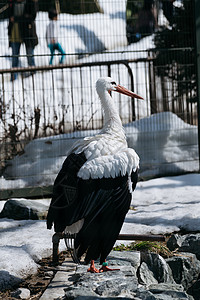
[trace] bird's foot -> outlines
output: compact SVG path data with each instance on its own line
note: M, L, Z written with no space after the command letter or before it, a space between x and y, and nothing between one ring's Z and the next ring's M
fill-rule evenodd
M87 271L93 273L99 273L99 271L96 267L95 269L94 261L91 261L91 264Z
M113 269L108 267L108 263L106 262L105 261L102 265L102 266L99 270L100 274L102 272L113 271L117 271L121 269Z
M99 273L99 270L97 268L93 267L90 266L87 271L88 272L95 273Z

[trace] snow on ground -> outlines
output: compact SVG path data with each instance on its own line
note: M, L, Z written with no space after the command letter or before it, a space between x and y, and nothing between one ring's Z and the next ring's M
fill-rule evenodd
M197 143L198 137L197 126L192 126L186 123L171 112L163 112L151 116L125 125L125 130L129 147L134 148L140 157L140 168L139 175L142 177L151 176L160 176L164 174L172 174L177 175L185 172L198 171L199 167L198 162L198 147ZM76 133L66 134L33 140L25 147L23 155L17 155L14 159L10 160L8 165L5 169L3 175L0 179L0 184L3 189L36 186L46 186L53 184L55 177L59 171L68 151L74 142L74 138L76 137ZM79 131L79 138L95 134L99 131L95 130L93 131Z
M139 182L133 194L132 206L135 208L129 211L126 218L121 233L144 234L163 234L181 230L196 231L200 231L200 174L189 174L185 175L172 177L166 177ZM0 219L0 258L0 286L16 281L19 278L24 278L29 274L36 272L38 259L49 256L52 254L52 240L53 230L47 230L45 221L34 221L30 220L24 221L16 221L8 219ZM65 250L64 241L61 240L59 250ZM124 241L119 241L116 243L128 243ZM43 201L47 204L47 200Z
M132 206L136 209L134 210L130 210L125 221L122 232L126 233L145 234L161 234L170 233L181 230L192 231L200 231L200 174L188 174L188 175L169 177L165 177L142 182L142 181L138 183L136 190L133 194Z

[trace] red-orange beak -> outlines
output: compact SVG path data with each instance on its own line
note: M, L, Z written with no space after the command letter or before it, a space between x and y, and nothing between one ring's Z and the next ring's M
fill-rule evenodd
M116 91L122 94L135 98L142 99L144 100L144 98L131 91L130 91L122 86L121 85L117 85L116 88L115 92Z

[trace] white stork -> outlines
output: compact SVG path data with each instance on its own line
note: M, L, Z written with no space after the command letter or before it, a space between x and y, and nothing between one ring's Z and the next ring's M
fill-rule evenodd
M53 195L49 209L47 219L47 228L51 229L54 222L55 232L62 232L74 234L74 255L78 260L85 252L85 263L92 262L88 271L94 272L99 272L111 270L107 265L106 258L110 252L118 236L130 206L132 192L135 188L137 181L137 170L139 166L139 158L135 151L128 147L123 127L113 99L110 94L112 90L135 98L144 99L136 94L115 83L110 77L105 77L97 80L96 85L96 89L100 99L104 113L104 126L100 133L91 137L86 137L82 140L75 143L67 156L55 181L53 189ZM99 259L102 266L99 270L94 267L94 260Z

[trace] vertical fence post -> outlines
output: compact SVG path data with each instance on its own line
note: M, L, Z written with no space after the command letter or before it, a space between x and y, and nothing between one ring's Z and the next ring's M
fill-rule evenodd
M197 74L197 81L196 79L197 85L197 103L198 127L198 136L199 154L199 172L200 170L200 82L199 84L200 78L200 2L199 0L195 0L195 8L194 6L195 12L195 21L196 31L195 29L196 35L196 56Z

